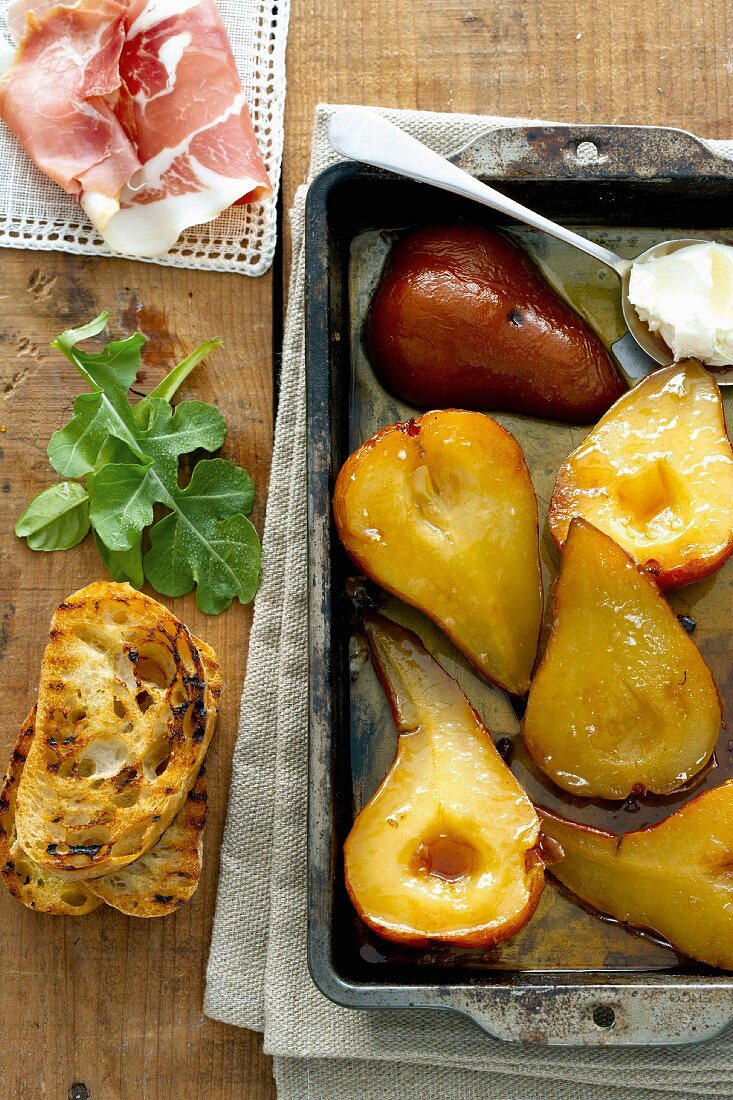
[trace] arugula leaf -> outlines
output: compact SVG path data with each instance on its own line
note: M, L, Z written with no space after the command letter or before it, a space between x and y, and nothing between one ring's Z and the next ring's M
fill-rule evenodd
M122 341L109 342L100 353L86 353L78 348L77 344L102 332L106 326L110 314L103 312L94 320L84 327L64 331L50 345L61 351L77 368L94 391L102 391L109 395L117 391L123 398L132 385L141 367L141 351L146 338L139 332Z
M15 528L16 535L27 538L29 547L34 550L51 551L70 548L82 541L90 528L89 509L89 499L86 491L80 483L67 481L52 485L35 496L16 523Z
M53 435L48 446L48 455L54 469L64 477L81 477L93 470L101 452L108 440L115 439L125 444L138 460L146 457L175 458L199 447L213 451L222 445L226 432L225 420L217 410L201 402L183 402L174 410L159 393L173 393L206 353L220 343L216 341L203 345L174 369L152 393L132 408L125 395L136 377L141 365L140 352L145 337L138 333L123 341L112 342L97 354L84 353L75 344L99 333L106 323L107 314L102 314L95 321L82 328L63 333L53 342L74 364L95 392L79 396L73 405L74 416L68 425ZM175 473L169 461L164 472L168 482L175 479Z
M225 519L237 513L248 514L253 507L255 494L252 480L247 472L227 459L215 458L200 461L194 468L189 483L184 490L179 489L175 495L178 503L184 500L189 508L207 508L219 519Z
M226 423L217 409L197 401L181 402L175 409L157 397L145 409L143 419L145 426L140 435L140 444L150 460L144 464L106 464L95 474L93 496L90 514L93 526L110 550L127 551L138 541L142 530L153 522L153 508L156 503L172 504L179 490L177 480L179 456L199 447L214 451L223 443L226 433Z
M168 596L180 596L190 591L196 582L196 604L204 613L215 615L227 609L235 596L244 605L253 599L259 584L261 549L256 529L245 516L236 515L225 521L214 521L200 555L190 555L185 535L175 515L168 515L151 529L152 548L144 557L144 567L147 578L157 591Z
M81 351L75 344L97 334L105 327L108 315L104 313L87 326L62 333L52 344L66 355L92 388L93 393L80 395L74 403L73 417L69 424L51 437L47 450L51 464L61 476L80 477L93 470L103 446L111 436L125 443L138 458L146 458L137 443L137 424L126 395L140 368L140 350L145 340L138 332L126 340L109 343L100 353L91 354Z
M150 397L145 400L142 415L138 411L143 402L134 409L147 453L154 456L161 454L178 456L199 448L214 450L221 446L226 436L226 422L218 409L201 401L189 400L180 402L174 407L159 398Z
M167 501L169 494L156 475L152 461L148 461L145 465L131 464L108 464L103 466L94 475L90 514L91 522L95 530L109 549L116 551L127 551L140 541L142 530L153 522L153 508L155 503Z
M139 457L143 457L137 445L134 433L127 429L102 392L81 394L74 403L72 419L66 427L54 433L49 442L47 451L52 467L62 476L79 478L93 470L102 449L111 437L120 439Z
M189 485L175 493L172 513L156 523L150 530L151 547L144 559L145 575L156 590L168 596L183 595L197 585L197 606L206 613L217 614L226 609L235 597L245 604L252 599L258 582L261 552L256 530L243 513L251 511L254 495L253 483L245 471L224 459L201 460L195 467Z
M134 587L139 589L143 587L145 581L142 560L142 552L140 543L128 550L123 552L112 551L106 546L97 533L93 531L94 540L98 551L113 580L117 582L128 582Z
M193 400L180 402L174 409L165 401L159 398L148 398L142 413L138 412L139 406L135 407L136 418L141 425L140 445L155 464L157 473L170 492L177 488L178 458L200 447L208 451L216 450L223 444L226 434L226 423L219 410L202 402Z
M236 515L227 520L219 521L211 544L223 560L227 561L238 577L240 585L236 595L241 604L247 604L254 598L259 585L261 561L261 547L256 529L246 516ZM198 605L203 609L202 604L197 598ZM221 608L226 609L227 604Z
M254 488L247 472L224 459L202 460L195 465L188 485L181 490L178 479L180 457L200 449L215 451L225 442L226 424L218 409L199 401L184 401L172 408L170 401L188 375L220 341L204 343L171 371L156 388L133 407L127 394L140 369L141 334L107 344L100 352L87 353L77 345L101 333L108 319L106 312L85 326L62 333L53 344L76 366L92 391L75 399L71 421L52 436L47 449L52 466L65 477L86 478L86 488L74 482L49 489L28 507L15 529L34 546L45 549L63 548L82 538L91 525L98 550L112 577L141 587L146 577L160 593L182 595L197 585L197 601L203 610L218 614L236 597L243 603L252 599L258 584L261 552L257 532L246 517L254 502ZM150 529L151 547L143 560L141 535L153 522L156 505L170 512ZM74 507L61 504L70 492Z

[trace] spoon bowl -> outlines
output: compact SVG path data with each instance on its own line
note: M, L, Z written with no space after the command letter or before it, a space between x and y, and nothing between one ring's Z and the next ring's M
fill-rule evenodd
M328 135L331 146L341 155L468 198L537 229L541 230L593 257L615 272L620 281L622 310L629 333L614 344L612 349L623 377L630 388L661 365L668 366L674 362L673 354L664 341L642 321L628 297L629 284L632 266L694 244L705 243L698 239L681 239L659 242L632 260L620 257L610 250L533 211L477 179L408 134L382 116L365 107L344 107L335 112L329 123ZM712 371L719 385L733 385L733 373L724 368Z
M670 349L658 333L652 332L647 323L642 320L629 298L629 286L632 267L673 253L688 246L706 243L713 243L697 238L683 238L659 242L643 252L633 260L621 260L615 270L621 281L621 302L624 319L629 330L640 347L657 363L663 366L670 366L674 361L674 357ZM724 376L716 379L719 384L730 385L733 379L726 380ZM708 368L712 374L716 374L715 368Z

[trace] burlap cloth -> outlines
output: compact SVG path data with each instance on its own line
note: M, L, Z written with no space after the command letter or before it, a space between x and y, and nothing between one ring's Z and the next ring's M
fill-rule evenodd
M649 1100L673 1097L733 1096L733 1034L699 1046L636 1049L542 1048L509 1044L489 1038L469 1021L451 1014L428 1011L347 1010L330 1003L313 985L306 965L307 633L303 243L305 187L299 188L292 213L293 262L285 336L281 388L264 543L264 576L256 605L221 862L218 900L207 977L205 1012L218 1020L264 1032L265 1050L272 1054L280 1098L284 1100L403 1100L410 1097L446 1100L627 1100L632 1088ZM385 111L388 116L443 154L451 154L491 127L525 121L471 116ZM324 105L317 110L309 178L336 159L327 142L325 125L334 108ZM733 143L715 143L717 148L733 156Z

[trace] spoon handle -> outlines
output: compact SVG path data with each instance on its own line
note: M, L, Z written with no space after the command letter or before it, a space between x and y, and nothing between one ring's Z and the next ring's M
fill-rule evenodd
M541 230L579 249L611 268L620 276L629 264L613 252L534 212L478 180L429 148L383 117L367 108L354 106L341 108L331 118L328 130L329 141L335 151L351 159L396 173L419 182L426 183L476 201L528 225Z

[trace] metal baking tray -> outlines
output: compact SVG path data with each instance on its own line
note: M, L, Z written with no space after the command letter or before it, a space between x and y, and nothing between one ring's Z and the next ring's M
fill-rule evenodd
M396 738L388 707L366 655L352 601L356 571L341 549L330 517L333 479L347 455L378 428L414 413L383 390L374 375L360 340L365 311L394 235L410 227L459 220L503 226L528 249L548 277L612 347L624 331L613 277L590 259L537 232L501 222L493 213L442 192L351 163L340 163L322 172L311 186L307 200L306 277L310 642L309 963L314 982L334 1002L350 1007L432 1007L462 1012L492 1035L507 1040L549 1044L674 1044L709 1039L733 1021L733 977L679 956L666 945L587 911L549 878L538 912L520 934L490 950L410 949L381 940L363 927L346 896L341 848L356 813L377 787L393 756ZM474 175L495 181L512 197L597 239L623 255L634 256L660 238L700 235L733 243L733 167L692 134L665 128L552 126L493 130L467 147L455 160ZM667 816L689 794L611 808L557 796L525 759L515 712L504 694L484 682L431 622L392 597L382 597L386 612L417 631L436 657L460 682L494 735L514 738L513 768L533 798L571 818L626 832ZM695 639L713 669L733 731L733 677L729 663L733 616L733 562L711 579L675 593L672 603L699 621ZM524 447L539 500L541 525L559 464L582 437L585 430L515 415L497 414ZM725 730L717 747L717 766L702 777L694 793L733 775L733 741ZM546 594L558 560L545 528L541 544ZM725 401L731 424L733 395Z

